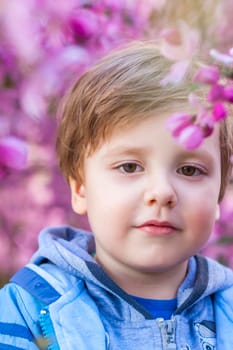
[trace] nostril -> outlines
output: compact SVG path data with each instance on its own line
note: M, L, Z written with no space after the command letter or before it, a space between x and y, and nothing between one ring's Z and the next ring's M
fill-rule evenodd
M173 200L169 200L168 202L168 206L171 207L175 206L175 201Z
M156 195L151 193L152 194L147 193L144 197L144 202L145 200L146 205L151 206L155 205L165 207L174 207L177 201L176 196L175 194L161 193Z

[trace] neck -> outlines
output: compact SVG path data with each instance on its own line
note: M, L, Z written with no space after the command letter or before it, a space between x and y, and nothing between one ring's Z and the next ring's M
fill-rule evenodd
M144 298L153 299L171 299L176 297L178 289L180 285L183 281L186 275L188 262L186 261L181 265L172 267L168 271L164 270L158 271L133 270L124 266L119 265L112 268L110 263L106 265L101 263L96 256L96 259L112 279L125 291L129 294L132 295Z

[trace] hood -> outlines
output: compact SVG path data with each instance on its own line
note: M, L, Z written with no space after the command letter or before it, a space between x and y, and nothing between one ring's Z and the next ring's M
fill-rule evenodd
M40 232L38 241L39 243L39 248L35 254L31 257L31 262L39 266L45 259L48 260L63 270L69 273L82 278L88 274L88 271L86 267L86 262L96 263L92 256L95 252L95 243L93 234L89 232L68 226L56 226L54 227L48 227Z
M152 316L148 313L130 296L117 285L114 282L96 262L93 257L95 250L95 243L93 234L89 232L68 226L61 226L57 227L50 227L40 232L39 239L39 248L30 261L38 266L47 260L69 274L84 280L89 292L94 298L97 297L102 306L113 313L117 313L119 318L124 318L127 316L119 313L122 308L120 304L124 300L146 318L151 320ZM199 300L218 291L229 288L233 285L233 272L215 261L201 256L196 256L189 259L189 267L187 275L178 292L178 308L176 314L180 313ZM113 311L112 308L113 303L115 307ZM108 299L111 294L111 301Z

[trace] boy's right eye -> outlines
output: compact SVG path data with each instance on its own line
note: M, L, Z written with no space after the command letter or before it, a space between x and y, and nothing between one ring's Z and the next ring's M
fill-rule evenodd
M126 162L128 163L121 164L116 167L118 169L123 173L133 174L134 173L141 172L143 170L142 166L139 165L139 164L132 162Z

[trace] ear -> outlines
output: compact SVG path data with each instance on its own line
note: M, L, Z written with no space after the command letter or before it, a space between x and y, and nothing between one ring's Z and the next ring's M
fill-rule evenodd
M72 178L70 178L69 181L71 192L71 201L72 207L73 209L76 213L81 215L86 214L87 210L85 188L84 184L78 184L76 180Z
M216 214L215 219L218 220L219 220L220 216L220 205L218 204L216 208Z

